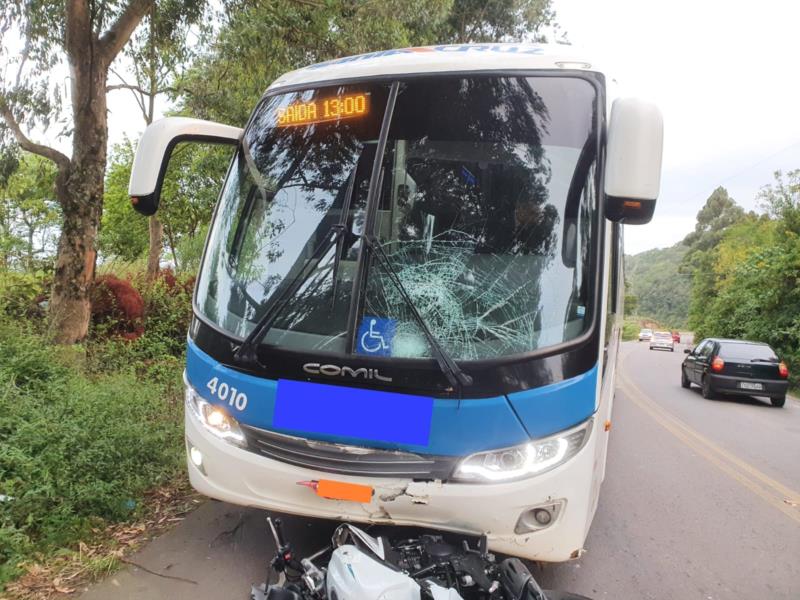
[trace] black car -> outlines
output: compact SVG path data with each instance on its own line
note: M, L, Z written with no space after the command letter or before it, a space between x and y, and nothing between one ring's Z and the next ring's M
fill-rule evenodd
M711 399L718 393L740 395L769 396L774 407L782 407L785 403L788 386L788 369L785 363L781 362L772 348L763 343L737 340L708 338L701 341L693 350L685 349L687 356L681 365L681 386L688 389L693 382L701 387L703 397Z

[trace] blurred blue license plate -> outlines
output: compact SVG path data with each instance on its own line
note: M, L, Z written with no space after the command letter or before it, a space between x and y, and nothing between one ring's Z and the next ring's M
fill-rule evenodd
M741 381L743 382L739 382L739 386L741 389L752 390L763 390L763 386L761 383L745 382Z
M354 442L361 440L428 446L429 442L434 402L433 398L367 389L279 379L273 418L273 427L299 433L323 434L345 438L341 441Z

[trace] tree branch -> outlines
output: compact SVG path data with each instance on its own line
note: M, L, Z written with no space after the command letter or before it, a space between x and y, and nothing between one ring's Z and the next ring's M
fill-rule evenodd
M126 89L137 92L144 95L149 95L149 93L139 86L132 84L123 83L119 84L109 85L105 88L107 92L121 89Z
M67 170L70 165L70 159L65 155L59 151L51 147L36 143L29 139L22 131L19 124L5 101L0 97L0 114L13 134L17 142L22 149L53 161L60 169Z
M149 93L139 86L134 84L128 84L126 81L117 71L110 67L110 71L117 77L119 78L122 83L109 86L106 87L107 92L116 89L126 89L130 91L141 111L146 122L147 120L147 113L144 100L144 96L149 96Z
M138 85L132 84L123 83L119 84L108 85L105 91L111 91L123 89L127 89L141 94L146 96L150 96L152 92L145 90ZM170 86L157 88L152 95L160 95L166 93L182 93L181 89Z
M125 45L145 14L150 11L154 4L155 0L130 0L127 6L112 25L100 38L100 51L105 64L109 65Z

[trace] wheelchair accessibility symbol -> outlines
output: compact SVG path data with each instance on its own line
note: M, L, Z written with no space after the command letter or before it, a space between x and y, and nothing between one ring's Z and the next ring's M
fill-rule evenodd
M395 334L396 322L394 319L381 318L365 315L360 325L358 332L358 341L356 351L358 353L379 356L391 356L392 342Z

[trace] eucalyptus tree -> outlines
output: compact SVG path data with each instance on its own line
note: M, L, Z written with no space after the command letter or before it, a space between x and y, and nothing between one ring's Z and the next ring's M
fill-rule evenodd
M283 72L333 58L391 48L448 43L517 41L543 41L545 27L557 26L551 0L360 0L228 0L222 4L218 35L209 51L193 64L181 81L182 88L188 92L181 99L183 114L241 124L245 123L250 112L265 88Z
M516 41L522 40L543 41L545 37L543 32L544 28L555 24L555 14L552 8L551 0L454 0L445 20L434 30L437 37L436 42L458 43Z
M25 150L50 160L57 166L56 196L63 215L49 307L54 338L61 343L74 343L86 336L90 317L89 294L96 258L96 238L102 210L108 134L107 100L109 71L145 15L163 2L154 0L5 0L0 15L0 48L7 54L6 69L0 73L0 116L2 120L0 143L7 145L13 141ZM49 139L55 138L55 126L63 115L64 129L60 132L72 142L69 155L58 148L34 140L45 130ZM60 68L68 65L68 93L58 93Z

